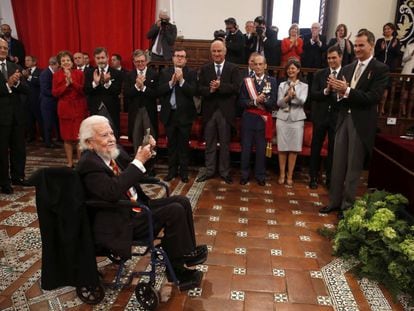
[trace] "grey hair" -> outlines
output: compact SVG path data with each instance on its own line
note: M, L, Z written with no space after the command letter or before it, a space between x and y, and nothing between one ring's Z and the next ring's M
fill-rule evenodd
M79 133L79 148L81 152L89 149L87 142L87 140L91 139L95 134L95 130L94 127L99 124L105 123L109 125L110 125L109 121L106 117L98 115L93 115L83 120L80 126Z

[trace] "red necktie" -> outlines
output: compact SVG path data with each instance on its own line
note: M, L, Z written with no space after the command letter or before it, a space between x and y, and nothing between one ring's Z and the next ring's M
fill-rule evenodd
M110 165L110 166L112 170L113 171L115 176L119 176L120 174L120 170L118 166L114 160L112 159L111 158ZM132 202L136 202L136 201L133 197L133 196L129 188L126 193L129 198ZM141 212L141 208L133 208L131 209L135 212Z

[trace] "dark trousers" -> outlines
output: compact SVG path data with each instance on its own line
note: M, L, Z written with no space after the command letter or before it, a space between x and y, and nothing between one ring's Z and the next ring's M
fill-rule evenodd
M31 139L36 139L36 135L37 129L40 131L40 135L44 140L43 125L43 120L40 107L40 101L38 100L32 101L34 100L28 99L27 100L26 104L27 106L27 117L26 115L27 121L27 136Z
M191 128L191 124L185 125L180 125L177 119L177 115L175 111L171 111L170 118L168 122L165 127L168 140L168 166L169 174L176 175L179 167L179 173L181 177L188 177L189 155L190 151L189 147L189 143Z
M366 154L366 151L353 123L352 116L345 111L341 111L340 113L338 122L339 126L336 131L334 151L335 156L333 162L331 181L329 192L330 206L335 207L339 207L343 210L350 208L353 204L360 178Z
M132 140L134 149L134 153L138 148L140 146L141 146L145 133L146 135L146 131L149 127L151 135L156 139L154 132L154 130L147 111L145 107L140 107L135 115L135 119L128 122L135 122L133 123L132 132Z
M170 196L172 197L150 200L149 206L153 214L154 233L157 234L164 228L164 235L161 242L163 248L172 262L176 264L183 264L182 259L183 255L189 253L195 249L196 244L192 210L190 201L185 196ZM133 222L134 229L133 233L135 239L145 238L147 236L148 228L147 218L143 215L137 214Z
M13 179L19 179L24 178L24 174L26 158L26 154L24 134L25 129L22 124L13 123L12 125L0 125L0 185L2 186L10 184L10 177ZM10 169L10 175L9 174L9 167Z
M208 120L205 126L205 132L206 146L205 153L206 175L210 176L214 174L216 170L217 152L217 141L220 145L219 150L219 172L220 176L225 177L229 175L230 169L230 152L229 148L231 132L231 125L227 121L220 110L218 108L212 116L210 120Z
M249 175L250 163L250 157L252 150L254 144L256 148L255 170L254 168L255 178L260 181L265 179L265 151L266 145L265 134L265 130L259 130L248 128L242 128L241 145L242 148L241 153L241 173L243 179L248 179Z
M45 102L47 103L41 102L41 107L40 105L43 121L43 125L44 141L46 145L50 145L51 143L51 139L53 131L55 131L57 139L60 135L59 134L59 126L57 114L57 103Z
M326 135L328 135L328 154L326 160L326 179L330 182L331 176L335 137L336 118L332 117L322 122L313 122L313 131L311 147L310 167L309 172L311 178L317 178L319 175L321 158L320 154L324 141Z

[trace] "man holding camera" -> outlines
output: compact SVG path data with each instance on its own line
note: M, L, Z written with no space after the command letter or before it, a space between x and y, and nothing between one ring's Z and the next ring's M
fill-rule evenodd
M160 10L159 17L155 24L153 24L147 34L147 38L151 41L150 52L151 50L151 60L156 61L170 61L172 58L174 48L174 44L177 36L177 27L170 23L170 18L168 12L165 10Z
M227 49L226 60L233 63L238 64L245 64L245 57L244 52L245 41L244 37L237 24L236 20L232 17L225 19L226 31L225 43Z
M277 39L277 32L276 32L270 28L266 27L266 23L263 16L259 16L254 19L255 30L253 34L246 41L246 48L249 54L255 52L259 53L265 57L269 66L279 66L281 54L280 49L280 43Z

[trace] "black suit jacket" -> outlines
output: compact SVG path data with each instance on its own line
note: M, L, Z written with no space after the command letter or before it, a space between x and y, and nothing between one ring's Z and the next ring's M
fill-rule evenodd
M157 72L152 69L147 67L144 85L147 87L144 92L136 90L135 84L137 76L137 71L138 70L134 69L127 74L126 79L124 85L124 95L128 101L128 121L129 119L128 129L129 137L132 137L133 127L134 121L136 117L136 114L139 108L145 107L148 113L149 117L154 127L155 132L157 128L157 102L156 104L158 81L158 76Z
M1 109L0 118L0 125L11 126L13 123L19 125L24 125L25 121L25 110L21 99L21 95L28 95L30 90L27 84L23 78L17 87L12 87L10 88L12 92L10 94L6 84L6 80L2 74L0 74L0 105ZM8 76L10 76L17 71L20 67L14 63L7 61L7 70Z
M277 33L270 28L266 28L266 33L265 31L266 40L264 41L264 45L263 52L264 50L264 55L266 58L268 66L279 66L281 61L281 45L280 40L277 39ZM248 51L248 55L246 55L248 58L251 53L256 51L258 37L256 35L252 35L250 38L246 40L246 50Z
M101 200L109 202L116 202L119 200L129 200L127 192L130 187L134 186L138 194L139 200L148 203L148 198L143 192L138 184L143 174L135 165L131 164L131 159L122 149L120 154L115 161L122 171L119 176L115 176L115 174L95 152L89 150L83 152L77 166L77 170L80 175L86 194L86 198L92 200ZM114 207L113 209L99 209L95 211L94 216L93 229L95 240L95 244L99 247L112 250L117 254L128 259L131 255L131 243L133 236L133 228L130 222L132 210Z
M179 87L178 82L175 87L176 105L177 105L176 112L178 122L182 125L188 125L193 122L197 114L193 98L197 90L197 73L187 67L183 67L183 77L185 81L183 85ZM174 72L174 67L170 67L163 70L160 75L158 91L160 98L161 108L160 115L160 119L165 125L169 121L171 110L170 97L171 99L172 90L169 85L169 82Z
M242 34L240 30L237 30L234 34L230 34L226 36L225 42L227 50L226 56L226 60L233 63L238 64L245 64L245 38L243 34Z
M25 58L26 54L25 53L25 49L23 43L19 40L12 37L11 40L11 46L10 55L17 57L18 57L18 64L22 67L24 67L25 63Z
M217 91L210 93L210 82L217 79L214 63L209 63L203 66L202 66L199 77L199 92L202 97L202 114L204 123L209 121L216 109L220 109L227 121L234 126L236 107L236 99L240 89L241 81L241 76L238 67L232 63L226 61L222 69L220 80L220 86Z
M373 148L374 144L377 126L377 106L379 103L388 82L389 76L389 70L386 65L374 59L372 59L369 63L359 79L355 89L351 89L348 98L344 99L339 102L341 108L346 110L351 109L351 113L353 122L358 134L364 145L368 154L370 154ZM350 83L358 62L357 61L344 67L342 71L344 78ZM337 127L342 123L345 114L340 114L338 120Z
M325 55L327 48L326 41L326 37L322 35L318 36L321 43L322 43L320 47L318 44L311 44L311 35L303 37L303 53L301 57L302 66L306 68L320 68L324 67L326 62L325 59L326 59Z
M87 97L88 104L88 108L91 114L97 114L99 107L102 101L107 108L116 126L119 127L120 100L119 97L120 91L121 93L122 79L121 74L116 70L108 66L108 72L110 73L112 82L110 87L107 89L102 85L99 84L95 89L92 85L93 80L93 76L95 69L89 69L84 71L85 77L85 81L84 90ZM119 131L119 128L115 129Z
M39 105L40 101L40 74L43 71L36 67L31 76L31 81L27 80L27 82L30 88L30 91L28 99L31 105Z
M315 73L312 81L311 94L312 105L311 110L311 115L312 121L316 124L320 124L326 122L331 117L337 117L339 103L337 101L337 96L335 92L331 92L327 95L325 95L324 90L327 84L327 80L330 74L330 68L328 67L318 71ZM337 77L340 78L342 77L342 67L341 70L337 73Z

